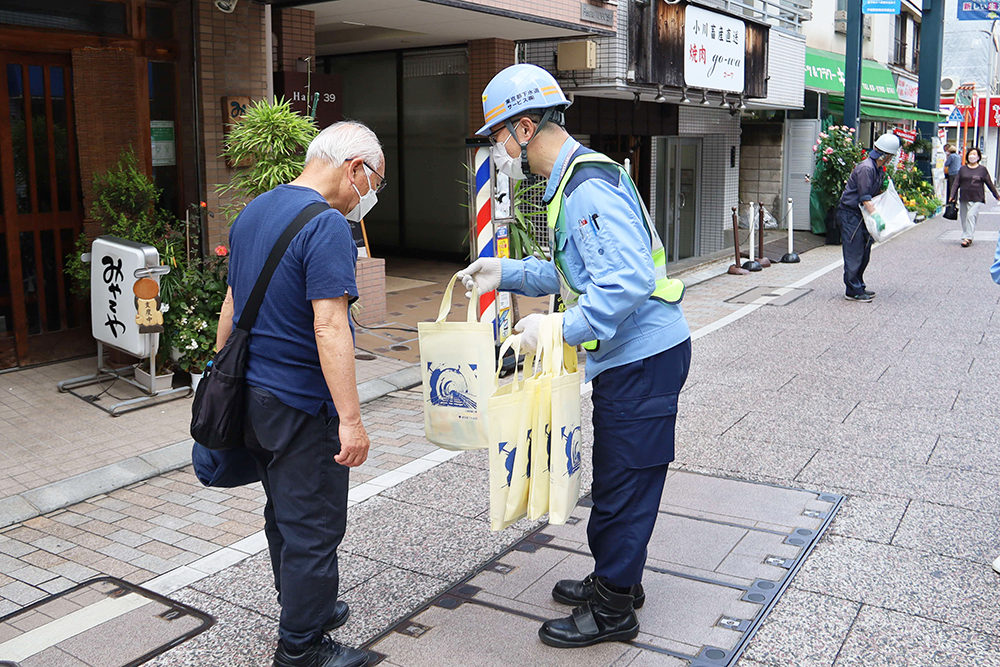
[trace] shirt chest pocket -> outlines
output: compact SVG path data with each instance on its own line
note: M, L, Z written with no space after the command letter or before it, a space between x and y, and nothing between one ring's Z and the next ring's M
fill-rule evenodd
M570 247L575 249L576 260L579 264L582 271L592 279L607 275L611 270L613 247L606 242L606 234L602 234L600 229L595 222L582 219L571 222Z

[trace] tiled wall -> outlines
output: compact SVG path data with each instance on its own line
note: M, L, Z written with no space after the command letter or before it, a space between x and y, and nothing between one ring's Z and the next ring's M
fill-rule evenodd
M588 4L613 11L616 9L615 4L603 2L599 0L467 0L468 4L535 16L540 18L566 22L599 29L609 29L605 26L591 23L581 20L581 4Z
M484 123L482 100L482 92L493 76L506 67L514 64L515 43L511 41L498 39L468 41L469 67L469 112L470 116L469 129L470 134L474 134Z
M740 116L731 116L726 109L700 107L681 105L679 109L679 135L684 136L702 136L701 211L701 253L706 254L722 250L731 244L731 238L727 244L727 230L731 229L731 208L738 205L739 192L740 138ZM731 150L735 146L735 167L731 167Z
M521 47L524 61L539 65L552 73L565 89L583 92L587 86L603 86L609 84L625 85L625 76L628 63L628 13L627 8L630 3L622 3L617 6L616 17L617 36L586 37L597 44L597 69L590 71L584 70L559 72L556 67L556 53L559 41L541 41L524 43Z
M210 210L217 214L209 221L208 248L220 243L228 243L228 222L219 211L223 203L215 192L217 185L230 182L232 171L220 156L223 149L224 131L222 98L228 96L249 96L254 102L264 97L266 90L266 60L264 46L264 14L262 6L248 2L240 2L233 14L225 14L214 8L212 0L198 0L198 45L201 100L200 118L203 144L204 166L203 177L207 193L206 201Z
M284 71L296 71L299 60L308 57L314 58L311 62L311 69L315 70L316 35L315 28L315 13L307 10L293 9L282 9L272 13L272 25L276 34L278 55L277 69Z
M356 303L360 305L360 310L355 317L356 321L363 326L370 326L384 323L386 319L385 259L379 258L359 258L356 267L356 280L359 293L359 298Z
M763 202L766 209L779 220L783 217L782 196L782 158L783 124L778 123L744 125L741 145L739 197L742 202Z

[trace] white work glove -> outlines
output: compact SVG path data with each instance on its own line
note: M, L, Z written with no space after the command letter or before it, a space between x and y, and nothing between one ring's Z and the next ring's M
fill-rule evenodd
M533 313L519 320L514 327L514 331L521 334L521 353L528 354L535 351L538 345L540 325L545 316L537 313Z
M465 269L461 270L457 274L467 290L466 297L471 298L471 291L474 285L480 295L498 289L501 281L501 260L497 258L479 258Z

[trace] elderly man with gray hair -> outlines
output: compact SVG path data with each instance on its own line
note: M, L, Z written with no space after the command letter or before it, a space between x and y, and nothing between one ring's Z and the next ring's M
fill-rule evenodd
M376 134L359 122L341 122L324 129L310 144L301 176L253 199L230 228L229 288L218 327L217 345L220 349L237 323L271 251L290 223L307 209L318 212L295 234L274 271L250 334L247 367L248 394L244 441L256 460L266 494L265 529L281 612L278 644L273 661L274 667L357 667L367 662L367 653L338 644L324 634L346 623L350 608L337 598L339 581L337 551L346 529L349 468L364 463L370 443L361 419L355 372L353 330L347 308L359 296L354 278L357 252L348 221L360 220L371 208L385 183L384 156Z

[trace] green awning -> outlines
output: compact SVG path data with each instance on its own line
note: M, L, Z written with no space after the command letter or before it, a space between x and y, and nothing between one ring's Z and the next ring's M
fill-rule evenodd
M805 88L843 97L846 76L844 55L807 47L805 66ZM895 81L892 74L884 65L872 60L864 60L862 66L862 99L880 102L888 101L896 104L900 101L897 94Z
M862 102L860 106L860 115L863 120L874 121L912 120L939 123L946 121L947 114L898 104L892 104L868 102ZM843 115L843 98L831 98L829 103L830 111L838 115Z

